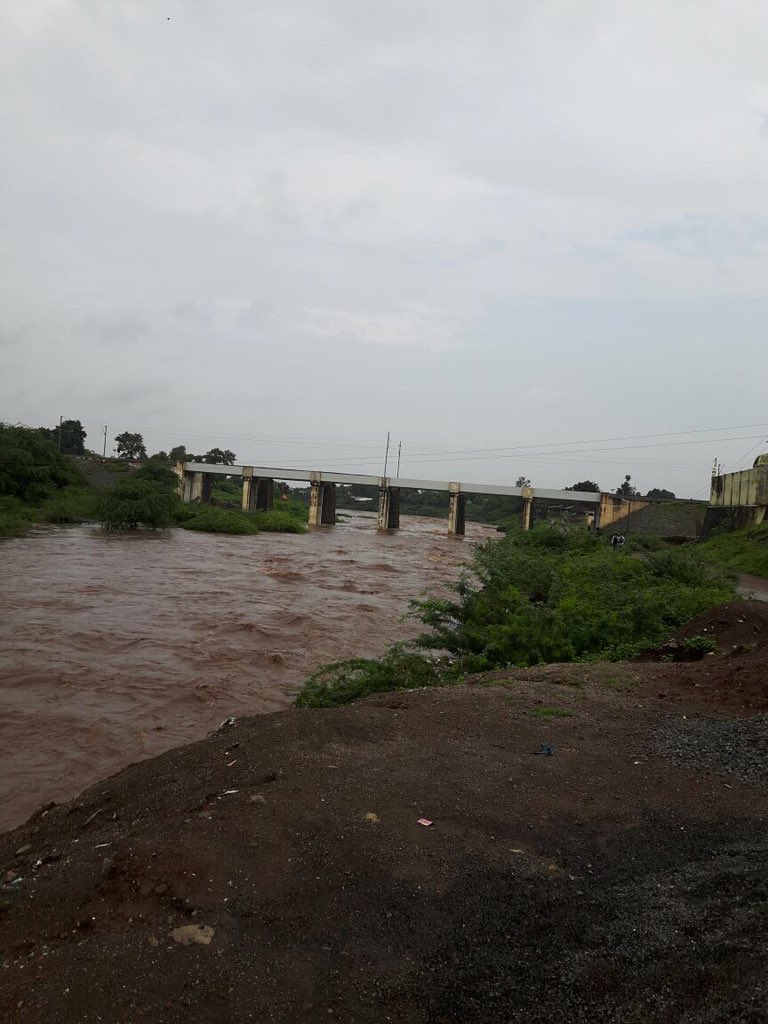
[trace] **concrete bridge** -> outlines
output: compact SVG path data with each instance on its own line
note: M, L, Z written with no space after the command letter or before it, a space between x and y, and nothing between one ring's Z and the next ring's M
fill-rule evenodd
M530 529L533 500L554 501L583 504L586 515L592 512L596 526L600 519L601 508L608 496L593 492L524 488L500 485L426 480L284 468L180 462L176 464L181 499L185 502L210 502L213 480L218 475L241 476L243 480L242 508L247 511L272 508L275 480L310 483L309 526L332 525L336 522L336 484L357 484L377 487L379 491L378 528L384 530L399 529L400 503L400 490L404 488L448 492L450 496L448 530L449 535L465 535L466 494L497 495L522 498L522 529Z

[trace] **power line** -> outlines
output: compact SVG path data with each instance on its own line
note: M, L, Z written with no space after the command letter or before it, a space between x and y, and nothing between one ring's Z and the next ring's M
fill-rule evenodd
M556 448L566 443L570 445L600 444L620 441L643 440L657 438L687 436L698 434L766 427L768 423L752 423L690 430L619 436L563 442L541 442L523 445L479 448L415 451L413 455L454 456L461 454L491 456L497 453L520 452L533 448ZM314 438L310 439L272 435L257 436L242 434L220 434L192 432L176 430L150 429L149 433L160 436L239 441L254 443L300 445L319 447L365 448L375 452L379 443L375 439L354 441L340 438ZM410 440L405 443L418 447L435 449L434 443Z
M437 457L423 458L408 457L408 463L416 465L447 462L465 462L530 458L546 458L551 455L570 455L580 457L589 456L599 453L617 451L627 452L639 450L721 443L763 437L762 435L711 438L695 440L668 442L660 442L652 444L634 445L588 449L574 449L550 452L518 450L509 454L502 454L503 449L493 450L493 454L474 454L461 458L454 457L446 458L442 452ZM330 459L335 462L346 461L341 459ZM425 453L414 453L420 455ZM364 460L370 462L375 460Z

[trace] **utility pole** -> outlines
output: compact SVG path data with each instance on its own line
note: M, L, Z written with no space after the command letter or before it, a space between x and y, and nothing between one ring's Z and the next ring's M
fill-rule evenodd
M61 453L62 445L62 430L63 416L60 415L59 432L58 443L58 447L59 453Z
M104 436L103 447L103 456L105 459L106 455L107 433L108 428L106 424L103 429Z
M387 473L388 456L390 444L390 433L388 430L387 435L385 455L383 476L386 477Z
M399 479L401 455L402 442L400 441L398 445L397 466L396 475Z

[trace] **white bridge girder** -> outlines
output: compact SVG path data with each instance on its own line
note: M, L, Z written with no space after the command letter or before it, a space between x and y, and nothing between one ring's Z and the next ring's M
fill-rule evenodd
M359 484L383 488L402 488L449 492L460 491L464 494L485 494L549 500L557 500L594 505L600 503L600 493L549 489L525 488L492 484L426 480L399 477L395 478L360 474L329 472L279 467L264 467L195 463L184 463L184 474L199 473L219 475L242 476L278 480L317 483Z

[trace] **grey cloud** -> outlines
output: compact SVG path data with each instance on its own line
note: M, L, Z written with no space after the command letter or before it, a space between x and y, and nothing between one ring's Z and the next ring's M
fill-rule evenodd
M751 0L626 4L556 0L411 0L376 6L346 0L151 4L31 0L4 8L0 52L6 74L0 112L6 155L0 171L0 244L3 261L0 401L9 418L50 423L63 410L95 424L123 420L168 447L167 432L253 437L290 431L294 437L350 438L350 459L361 458L355 440L396 435L454 448L519 442L697 428L759 419L768 358L763 345L768 274L764 46L768 10ZM654 484L684 491L709 465L711 450L659 452ZM543 460L526 472L552 485L573 474L600 477L599 466ZM503 460L478 463L485 473L507 480L511 467ZM313 413L318 388L326 396L321 424ZM289 444L275 458L301 455Z

